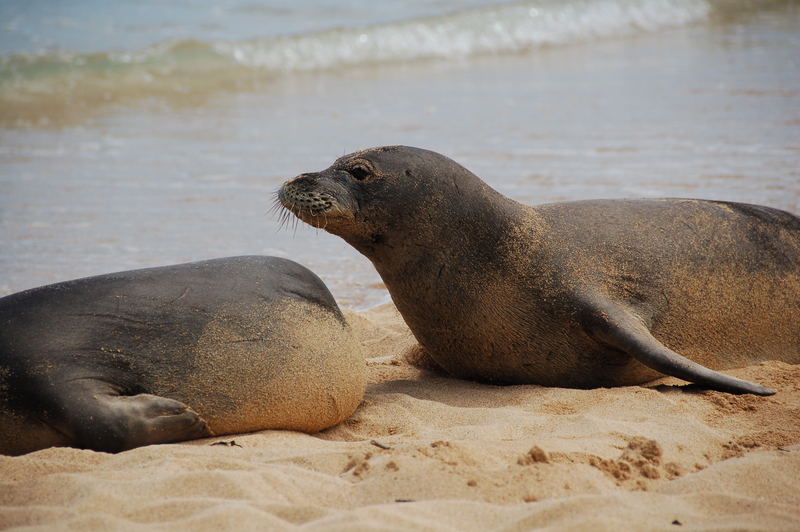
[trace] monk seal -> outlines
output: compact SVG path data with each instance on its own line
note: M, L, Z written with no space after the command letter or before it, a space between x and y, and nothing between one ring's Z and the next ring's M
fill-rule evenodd
M51 446L68 446L114 452L144 445L273 428L315 432L336 424L350 415L362 399L366 381L366 365L359 346L329 290L315 274L295 262L275 257L245 256L122 272L57 283L0 298L0 454L20 454Z
M371 260L387 287L393 301L425 352L454 376L497 383L524 383L581 388L632 385L648 382L666 374L721 391L770 395L774 390L711 370L740 367L768 358L800 363L800 218L773 208L727 202L684 199L594 200L526 206L503 196L450 158L423 149L397 146L371 149L344 156L323 172L301 174L282 185L277 201L303 221L339 236Z

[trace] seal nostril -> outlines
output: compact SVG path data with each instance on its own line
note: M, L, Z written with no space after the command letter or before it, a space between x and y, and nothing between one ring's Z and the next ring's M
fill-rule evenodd
M317 180L319 173L304 173L297 176L290 182L299 186L314 186Z

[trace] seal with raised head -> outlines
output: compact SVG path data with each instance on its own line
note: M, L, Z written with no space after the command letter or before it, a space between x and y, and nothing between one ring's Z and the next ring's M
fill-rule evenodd
M286 182L277 195L282 205L302 220L343 238L372 261L385 283L394 302L424 351L440 366L455 376L497 383L532 383L551 386L596 387L642 384L666 374L721 391L769 395L775 391L713 370L745 366L767 358L800 363L800 218L768 207L727 202L681 199L595 200L526 206L505 197L451 159L424 149L395 146L371 149L344 156L323 172L302 174Z
M0 454L20 454L51 446L70 446L113 452L144 445L273 428L315 432L339 423L353 412L362 399L366 381L366 365L360 347L328 289L314 273L297 263L276 257L244 256L116 273L58 283L0 298Z

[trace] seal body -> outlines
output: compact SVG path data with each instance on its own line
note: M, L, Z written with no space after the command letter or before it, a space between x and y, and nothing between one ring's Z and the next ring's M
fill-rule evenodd
M771 394L772 390L712 370L748 365L767 358L800 363L800 218L782 211L754 205L686 199L609 200L569 202L528 207L503 196L454 161L430 151L398 146L372 149L342 157L323 172L301 175L285 183L278 196L284 206L304 221L342 237L370 259L382 277L396 305L424 350L441 366L455 376L498 383L533 383L552 386L590 387L640 384L667 374L720 390L741 393Z
M314 432L336 424L348 416L362 400L367 371L359 347L329 291L317 276L297 263L274 257L246 256L123 272L58 283L0 298L0 453L20 454L56 444L106 451L119 451L142 445L274 428Z

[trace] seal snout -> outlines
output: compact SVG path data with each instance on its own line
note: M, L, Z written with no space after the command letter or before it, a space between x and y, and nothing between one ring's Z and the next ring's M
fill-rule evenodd
M319 173L305 173L286 181L278 192L277 197L281 205L300 219L312 225L319 227L323 224L327 225L330 219L348 215L347 207L351 202L341 199L341 195L347 196L336 185Z
M309 214L314 216L330 210L333 205L333 199L330 195L318 190L307 176L308 175L304 174L286 182L279 191L279 199L284 206L296 214Z

